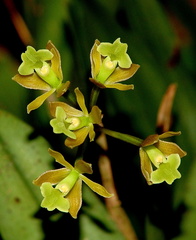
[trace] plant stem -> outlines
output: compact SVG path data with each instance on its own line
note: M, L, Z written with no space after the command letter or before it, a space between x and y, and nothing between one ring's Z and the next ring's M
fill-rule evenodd
M139 147L143 141L143 140L134 136L122 133L107 129L103 128L101 128L101 132L105 133L105 134L110 136L121 140L129 143Z
M99 88L96 86L95 85L92 89L91 93L90 104L90 109L95 105L96 105L98 97L100 92L100 88Z

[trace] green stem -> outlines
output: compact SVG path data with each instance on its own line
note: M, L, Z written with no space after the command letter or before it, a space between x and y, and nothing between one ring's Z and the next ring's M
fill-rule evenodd
M92 89L90 99L90 109L95 105L96 105L100 91L100 90L101 89L96 86L95 85Z
M101 132L105 133L105 134L110 136L121 140L129 143L139 147L143 141L143 140L134 136L122 133L107 129L103 128L101 128Z

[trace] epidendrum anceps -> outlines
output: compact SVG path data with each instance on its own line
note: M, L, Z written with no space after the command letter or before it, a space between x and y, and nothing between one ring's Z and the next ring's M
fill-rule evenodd
M70 84L69 80L63 83L63 76L61 66L61 60L60 55L58 51L50 40L47 44L46 49L42 49L37 51L32 47L28 45L26 52L21 54L22 62L18 69L19 73L15 75L12 79L21 85L26 88L40 90L42 90L46 92L38 97L27 106L27 112L29 113L34 110L40 107L46 99L52 95L56 91L58 97L64 94L67 90Z
M65 167L58 169L54 170L50 170L44 173L39 177L33 181L34 184L40 186L42 194L44 198L41 204L42 207L47 208L50 212L56 208L63 212L69 212L73 218L77 218L78 211L81 207L82 203L82 182L88 185L93 191L102 196L107 198L112 196L103 186L99 184L92 181L82 174L86 173L91 174L93 173L91 165L81 159L76 159L74 167L65 160L63 156L59 152L49 149L50 155L54 157L58 163L59 163Z
M95 124L98 130L106 134L139 147L139 151L142 173L149 185L164 182L172 184L174 180L181 177L178 169L181 159L186 153L179 146L174 143L163 141L162 139L180 134L180 132L166 132L160 135L157 134L151 135L144 140L130 135L117 132L104 128L102 121L103 115L101 110L97 105L98 94L101 89L108 88L113 88L121 91L134 89L134 84L122 84L121 82L129 79L136 73L140 66L133 63L127 52L128 46L126 43L122 43L118 37L113 43L102 42L96 40L90 52L91 74L90 80L94 85L91 94L91 98L88 102L77 86L74 90L77 107L71 105L66 102L66 95L63 102L62 97L69 87L70 81L63 82L63 76L61 66L61 60L59 52L50 40L45 48L37 51L32 47L28 46L26 51L21 55L22 62L18 69L18 73L12 79L26 88L47 91L38 97L27 106L28 113L33 110L41 106L48 97L55 92L57 97L61 100L49 103L49 107L52 118L50 121L54 133L59 134L63 133L66 137L65 142L65 146L71 148L78 147L78 153L88 135L91 143L96 137ZM83 156L76 155L74 166L67 162L61 153L49 149L49 154L57 160L64 168L46 171L33 181L34 184L40 186L41 193L44 197L41 206L51 211L55 209L64 212L69 212L75 219L82 204L82 182L88 185L93 191L102 196L108 198L113 197L103 186L88 179L84 174L92 174L92 169L91 165L83 160ZM90 106L85 106L87 101Z
M97 106L93 106L90 113L88 113L87 106L86 108L84 97L80 90L76 87L75 91L77 102L81 109L81 111L63 102L51 102L50 105L51 116L56 117L49 122L53 128L54 133L63 133L68 137L65 141L65 145L71 148L73 148L82 144L87 136L88 134L91 142L95 139L94 123L102 127L102 115L101 111Z

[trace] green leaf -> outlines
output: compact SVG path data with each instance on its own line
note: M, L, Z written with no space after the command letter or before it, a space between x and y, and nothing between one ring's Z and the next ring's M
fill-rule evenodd
M47 153L48 146L47 142L41 137L37 137L31 140L29 139L31 134L33 133L33 129L13 116L5 112L0 110L0 190L1 194L0 199L0 232L3 238L7 240L21 239L30 240L39 240L43 239L44 234L42 230L41 220L35 217L36 212L38 211L41 200L41 196L39 188L33 185L32 182L38 175L49 168L50 158L48 152Z

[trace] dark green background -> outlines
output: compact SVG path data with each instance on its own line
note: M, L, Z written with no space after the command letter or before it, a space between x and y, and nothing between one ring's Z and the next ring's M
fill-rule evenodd
M112 42L120 36L122 42L128 43L128 52L133 62L141 65L139 71L127 83L134 83L136 90L124 92L106 89L102 91L98 103L104 114L103 120L105 127L144 138L150 134L155 133L157 112L161 100L169 84L176 82L178 86L173 108L173 121L171 131L181 131L182 135L173 139L178 144L189 154L183 160L179 169L182 175L181 180L176 180L172 186L163 183L158 185L148 186L142 176L140 168L138 149L130 145L108 137L109 149L116 186L123 206L131 220L140 240L196 240L196 223L196 166L195 162L196 128L196 110L195 105L196 99L195 82L196 78L195 61L196 57L195 34L195 4L193 0L163 1L147 0L96 0L12 1L0 1L0 25L1 29L0 46L0 108L29 124L36 129L24 144L28 145L35 141L32 156L37 156L37 148L46 149L42 154L46 160L36 167L29 165L28 155L21 155L25 162L21 163L17 150L6 151L9 142L9 148L14 149L16 141L21 141L19 132L24 131L27 137L32 130L25 130L23 123L2 112L1 116L0 135L2 149L0 163L8 157L13 164L12 177L18 170L17 164L21 165L20 180L27 183L26 191L32 188L30 179L23 178L32 167L34 172L33 177L37 176L43 171L50 167L47 161L51 160L48 156L47 150L48 144L42 139L44 143L40 143L37 139L38 134L44 137L54 149L60 151L73 161L73 153L62 145L64 137L53 135L51 128L48 123L49 117L46 104L29 115L26 114L26 105L37 96L37 92L24 89L10 79L16 74L20 61L20 54L27 49L14 27L10 10L6 2L12 4L23 18L32 36L33 41L28 43L37 49L45 47L48 40L52 40L61 54L64 79L72 81L72 89L78 86L88 99L92 85L89 81L90 73L89 53L95 39L102 41ZM78 220L74 220L67 214L49 213L43 209L39 210L40 196L36 189L38 198L33 209L35 219L40 219L41 223L37 235L33 235L36 231L32 229L32 234L26 236L25 240L49 239L53 235L57 239L76 239L105 240L115 239L119 240L123 238L108 217L101 202L90 192L84 191L84 206L81 210ZM3 199L0 203L0 231L4 240L21 240L21 235L20 216L16 211L15 217L14 230L17 235L6 235L6 220L11 225L12 217L5 210ZM90 178L100 181L97 165L98 149L92 142L85 154L85 160L93 163L94 175ZM26 228L35 226L30 220L26 220ZM7 182L5 168L4 175L0 175L2 182ZM31 197L26 196L26 203L33 201ZM21 188L16 181L15 188L20 192ZM7 209L14 207L11 203L7 202ZM5 184L1 184L4 191L8 189ZM0 200L4 196L1 191ZM1 223L5 217L5 224Z

